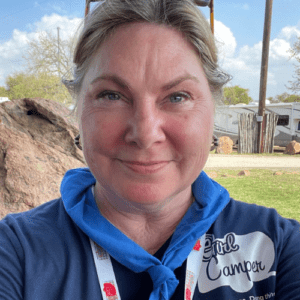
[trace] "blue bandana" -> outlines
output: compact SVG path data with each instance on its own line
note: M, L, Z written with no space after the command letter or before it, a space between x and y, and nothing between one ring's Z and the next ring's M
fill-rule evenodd
M207 231L230 200L227 190L211 179L202 171L196 180L192 185L192 191L195 198L195 202L190 207L174 232L169 245L161 261L150 254L124 234L100 214L92 192L92 187L97 182L88 168L80 168L67 171L63 179L61 186L61 193L63 202L67 213L77 225L85 234L108 252L117 261L133 271L137 273L147 271L151 276L153 283L153 290L150 296L149 300L169 300L175 291L179 282L174 274L174 270L183 264L192 250L197 240Z

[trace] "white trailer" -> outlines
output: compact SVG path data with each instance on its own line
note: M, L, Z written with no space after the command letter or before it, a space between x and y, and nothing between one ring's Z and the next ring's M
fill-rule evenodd
M295 140L300 143L300 103L296 102L291 103L266 104L266 108L265 113L275 112L279 116L276 128L274 145L284 147L291 141ZM219 137L224 135L229 136L237 145L238 137L238 115L244 113L254 113L258 114L258 105L252 104L247 105L240 104L234 105L218 107L216 109L214 128L214 134Z
M10 101L8 97L0 97L0 103L8 101Z

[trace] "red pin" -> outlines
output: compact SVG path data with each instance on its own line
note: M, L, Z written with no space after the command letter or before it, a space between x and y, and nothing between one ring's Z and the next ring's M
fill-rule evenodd
M198 240L195 245L193 249L197 251L199 251L201 247L200 240Z
M191 292L189 288L187 288L186 291L186 300L191 300Z
M116 296L116 290L115 286L111 283L104 283L104 291L107 297Z

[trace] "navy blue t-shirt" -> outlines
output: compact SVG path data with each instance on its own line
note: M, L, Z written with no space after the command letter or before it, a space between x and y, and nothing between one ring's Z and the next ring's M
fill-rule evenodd
M298 222L282 218L275 210L231 200L206 234L204 254L199 277L193 299L237 299L256 300L265 299L300 300L300 228ZM26 212L8 216L0 222L0 300L34 300L38 299L49 300L82 300L102 299L89 239L66 213L62 201L58 199ZM136 274L111 258L120 293L122 300L148 299L153 287L151 277L145 272ZM171 299L184 299L184 289L186 265L186 260L182 266L176 269L175 274L180 283ZM170 238L154 255L161 259L169 244Z

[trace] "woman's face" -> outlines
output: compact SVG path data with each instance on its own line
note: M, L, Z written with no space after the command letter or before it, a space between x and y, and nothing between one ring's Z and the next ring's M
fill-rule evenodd
M121 27L107 40L103 44L93 56L80 93L78 108L81 135L86 162L100 185L115 196L140 204L152 204L167 200L190 191L191 186L202 170L208 157L213 131L214 105L208 83L200 62L193 48L180 33L167 27L143 23L135 23Z

